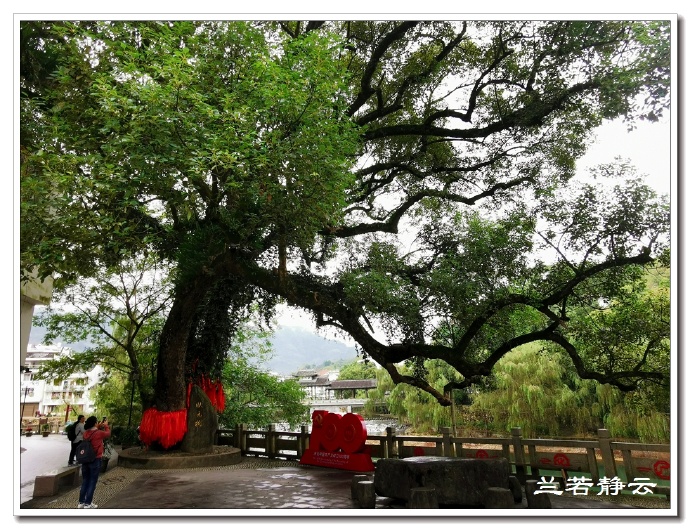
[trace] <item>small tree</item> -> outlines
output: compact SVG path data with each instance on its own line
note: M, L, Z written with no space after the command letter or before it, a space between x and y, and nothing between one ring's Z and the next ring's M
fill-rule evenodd
M219 422L225 427L231 427L237 424L246 424L256 427L264 427L269 424L281 422L288 423L291 427L308 422L308 414L309 408L302 403L306 394L295 380L281 380L277 377L262 370L261 365L267 361L272 351L268 333L258 328L244 325L236 333L233 345L223 367L222 380L226 395L225 402L225 410L219 415Z
M75 282L65 289L51 307L37 315L34 323L48 328L44 339L49 343L59 337L67 343L85 342L92 344L87 349L43 364L36 375L40 378L67 377L76 372L87 372L97 365L104 368L107 377L112 373L119 373L136 386L140 405L147 406L152 402L156 368L158 341L169 299L169 285L166 267L150 257L140 256L139 258L110 268L101 269L93 279Z

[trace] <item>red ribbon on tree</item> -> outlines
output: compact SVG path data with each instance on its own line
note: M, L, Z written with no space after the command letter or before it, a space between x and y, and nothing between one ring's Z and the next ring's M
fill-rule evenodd
M139 430L140 439L147 446L155 442L159 443L164 449L170 448L182 440L187 431L187 411L190 405L191 387L196 383L208 397L211 403L218 412L222 412L225 407L225 397L222 384L219 379L213 382L206 375L202 374L197 377L196 381L190 381L187 386L186 409L168 412L158 411L155 406L144 411Z
M187 409L165 412L158 411L155 406L144 411L141 422L139 435L142 442L147 446L157 441L164 449L169 448L182 440L187 431Z
M191 388L194 383L202 389L209 399L212 405L218 412L222 412L225 408L225 398L223 386L218 378L214 383L206 374L199 374L195 380L188 383L187 392L187 408L189 408L189 401L191 392Z
M204 377L204 384L203 388L202 388L208 397L212 405L216 409L218 409L218 404L217 404L215 384L207 377Z
M216 409L220 412L224 411L225 405L225 397L223 387L219 379L216 383L216 400L217 404Z

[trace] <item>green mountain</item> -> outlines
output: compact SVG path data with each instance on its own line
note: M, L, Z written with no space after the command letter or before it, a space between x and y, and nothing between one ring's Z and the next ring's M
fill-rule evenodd
M266 371L273 372L283 375L289 375L307 366L320 366L328 363L335 364L348 363L355 359L357 354L355 348L339 341L322 337L302 328L296 327L278 327L271 339L273 346L273 357L263 366ZM46 333L46 329L34 326L31 331L29 344L41 344ZM91 345L86 342L71 344L59 339L62 345L76 351L82 351Z
M290 327L281 327L276 330L272 340L274 354L266 366L269 371L273 371L283 375L288 375L307 366L320 366L328 363L335 364L348 363L356 359L357 353L355 347L336 340L325 338L302 328Z

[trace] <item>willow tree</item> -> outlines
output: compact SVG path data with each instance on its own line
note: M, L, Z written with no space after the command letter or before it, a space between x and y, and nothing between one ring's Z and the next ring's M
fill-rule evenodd
M175 293L160 343L156 404L163 411L185 407L184 363L190 330L197 309L221 281L233 281L263 296L311 311L317 325L346 333L397 382L420 387L448 406L451 387L464 387L490 374L497 360L518 345L541 340L555 342L569 353L579 375L631 389L639 380L664 376L642 362L619 372L603 372L583 361L563 330L573 308L592 301L578 292L601 276L614 289L616 271L651 263L665 247L669 213L663 203L640 193L625 194L629 219L588 195L567 201L555 192L574 176L576 159L585 152L592 130L607 119L658 119L669 105L671 24L667 21L357 21L330 22L150 21L145 22L25 23L23 27L22 250L23 261L66 280L89 274L94 263L115 261L143 246L176 262ZM426 359L444 360L458 375L443 392L431 387L421 369L400 373L398 363ZM555 251L549 263L530 256L541 239ZM559 199L571 215L549 215ZM436 339L439 322L446 322L445 340Z

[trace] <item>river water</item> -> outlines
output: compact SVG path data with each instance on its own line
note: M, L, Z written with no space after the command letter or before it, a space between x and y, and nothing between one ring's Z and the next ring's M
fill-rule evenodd
M389 419L365 419L365 425L368 435L385 435L387 427L393 427L398 434L404 434L406 427L397 423L395 420ZM291 428L289 424L285 423L275 423L275 430L283 432L299 432L300 427L295 427ZM311 425L310 424L307 431L311 431Z

